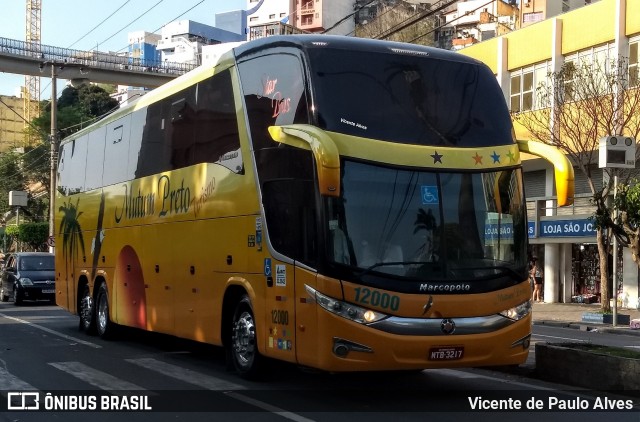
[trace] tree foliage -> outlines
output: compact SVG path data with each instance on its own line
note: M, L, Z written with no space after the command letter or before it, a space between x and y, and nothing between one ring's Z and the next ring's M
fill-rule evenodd
M566 153L576 167L585 175L596 210L593 217L595 221L601 278L600 285L602 307L604 311L610 311L608 273L608 258L612 233L620 234L622 230L613 217L612 201L608 199L612 193L614 176L620 176L623 186L636 171L623 171L619 169L602 169L606 173L601 186L597 186L594 171L598 170L599 142L602 137L610 135L626 135L637 139L640 132L640 116L637 112L640 102L640 89L629 84L627 59L621 59L603 63L595 62L568 62L557 72L550 73L546 83L541 83L536 89L535 103L530 104L537 110L514 113L514 123L522 126L532 138L557 147ZM628 206L636 206L635 202L629 202Z

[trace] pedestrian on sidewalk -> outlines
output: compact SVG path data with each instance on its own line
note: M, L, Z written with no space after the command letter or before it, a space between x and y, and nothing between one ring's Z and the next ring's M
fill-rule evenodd
M537 261L537 257L532 259L532 263L530 271L530 277L532 280L534 288L533 292L532 301L537 302L541 302L542 298L541 294L542 292L543 278L543 272Z

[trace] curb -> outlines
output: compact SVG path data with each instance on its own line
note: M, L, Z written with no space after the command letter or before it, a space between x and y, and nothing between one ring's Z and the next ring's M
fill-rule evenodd
M552 320L539 320L533 322L533 325L543 325L555 327L578 329L584 331L602 332L612 334L620 334L625 335L640 336L640 330L631 328L627 326L621 326L613 327L612 325L604 324L594 324L579 322L575 322Z

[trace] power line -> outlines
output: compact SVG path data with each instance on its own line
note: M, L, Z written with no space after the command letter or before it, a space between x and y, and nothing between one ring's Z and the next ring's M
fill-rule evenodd
M347 15L338 21L333 25L327 29L321 32L324 34L333 29L357 13L362 9L377 0L371 0L359 7L353 12Z
M411 43L444 27L466 16L467 15L463 15L456 18L430 30L423 34L407 42ZM470 11L470 12L474 12L492 3L494 1L492 0Z
M116 35L138 20L164 1L165 0L160 0L140 15L110 36L104 40L99 43L100 44L104 44Z
M89 31L73 43L66 48L71 48L72 46L76 44L99 27L127 4L131 1L130 0L126 0L123 4L107 17L100 22L100 23L95 26Z
M43 132L41 132L39 128L35 126L21 115L12 107L7 104L1 99L0 98L0 102L4 105L21 119L34 129L39 132L42 136L47 136L47 134Z
M377 39L386 39L390 36L416 23L420 20L427 18L457 2L457 0L452 0L440 5L436 9L431 9L425 13L420 12L416 14L412 17L407 19L401 23L384 32L380 34L375 37ZM483 7L492 2L493 1L489 1L488 3L479 7ZM422 37L418 37L411 41L412 42Z
M204 2L204 0L201 0L193 6L188 9L168 22L164 24L158 28L152 31L151 32L151 33L155 33L160 30L169 23L174 21L178 19ZM130 46L128 45L124 47L123 47L116 51L116 53L121 51Z

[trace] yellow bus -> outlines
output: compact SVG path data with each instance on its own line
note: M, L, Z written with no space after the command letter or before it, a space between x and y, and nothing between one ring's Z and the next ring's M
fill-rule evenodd
M56 206L56 273L57 304L79 316L79 329L108 338L118 326L128 326L223 346L238 373L245 378L257 375L267 357L328 371L398 370L516 364L526 361L531 333L531 287L527 275L527 219L520 152L547 156L556 166L558 203L571 203L573 192L572 166L557 150L534 142L516 141L503 95L492 72L484 64L456 53L408 44L322 35L273 36L229 48L213 65L201 67L165 85L60 143Z

